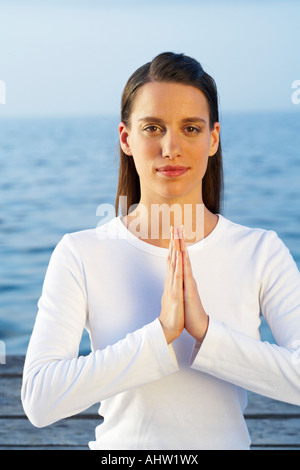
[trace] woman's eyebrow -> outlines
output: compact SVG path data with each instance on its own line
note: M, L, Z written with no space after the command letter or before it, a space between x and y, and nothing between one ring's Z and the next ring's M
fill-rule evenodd
M206 124L206 120L204 118L195 116L196 117L189 117L182 119L181 123L202 123Z
M159 118L152 116L148 116L146 117L141 118L137 121L140 122L151 122L149 121L153 122L154 121L159 123L163 123L163 120Z
M206 120L204 118L196 116L192 117L189 117L185 118L180 121L182 123L202 123L206 124ZM153 122L162 123L164 122L163 119L153 116L147 116L139 119L138 122Z

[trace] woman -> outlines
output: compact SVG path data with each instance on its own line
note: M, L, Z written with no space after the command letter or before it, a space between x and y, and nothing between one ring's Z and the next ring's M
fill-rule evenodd
M222 190L222 164L217 96L214 82L197 61L182 54L164 53L139 69L130 77L122 96L122 121L119 127L121 154L119 182L116 204L118 210L121 196L125 197L128 211L96 229L65 235L54 251L47 272L36 321L26 357L22 390L23 407L32 423L40 427L77 413L100 401L104 422L96 428L96 439L89 444L91 449L250 449L250 437L242 414L247 404L247 390L299 405L300 401L299 363L295 359L295 345L300 337L300 274L287 248L273 231L247 228L230 222L219 213ZM260 311L265 316L279 345L259 341ZM77 357L82 331L86 327L90 333L92 353L85 357Z

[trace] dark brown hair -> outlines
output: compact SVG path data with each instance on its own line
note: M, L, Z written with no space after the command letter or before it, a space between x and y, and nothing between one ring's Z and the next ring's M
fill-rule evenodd
M163 82L174 82L194 86L204 93L209 106L210 128L213 129L214 123L219 121L218 100L217 88L215 82L212 77L205 72L199 62L192 58L183 54L178 54L170 52L166 52L158 55L152 61L147 63L136 70L131 76L127 82L122 95L121 108L121 121L125 123L127 127L130 127L130 118L136 96L139 89L144 85L152 81ZM215 155L209 158L208 163L207 170L203 179L202 188L202 194L203 202L207 209L216 214L221 212L221 204L223 197L223 172L221 142L219 142L219 146ZM116 215L118 214L119 202L120 196L127 196L127 212L132 205L139 203L140 199L140 183L138 174L135 167L134 161L132 156L127 156L120 147L120 157L119 178L115 204Z

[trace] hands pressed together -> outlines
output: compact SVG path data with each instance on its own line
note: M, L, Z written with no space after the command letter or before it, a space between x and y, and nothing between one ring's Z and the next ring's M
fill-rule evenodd
M198 291L196 282L193 276L192 269L182 230L171 227L171 233L169 249L167 261L167 272L161 304L161 312L159 318L168 344L175 340L181 334L184 329L200 343L203 341L208 327L209 318L203 308Z

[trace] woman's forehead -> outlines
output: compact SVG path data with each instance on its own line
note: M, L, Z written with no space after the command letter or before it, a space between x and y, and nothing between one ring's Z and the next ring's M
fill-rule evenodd
M171 114L181 115L187 117L198 116L202 117L203 114L208 115L209 112L206 98L203 92L194 86L173 82L149 82L140 88L135 99L132 114L137 119L141 119L147 116L159 116Z

